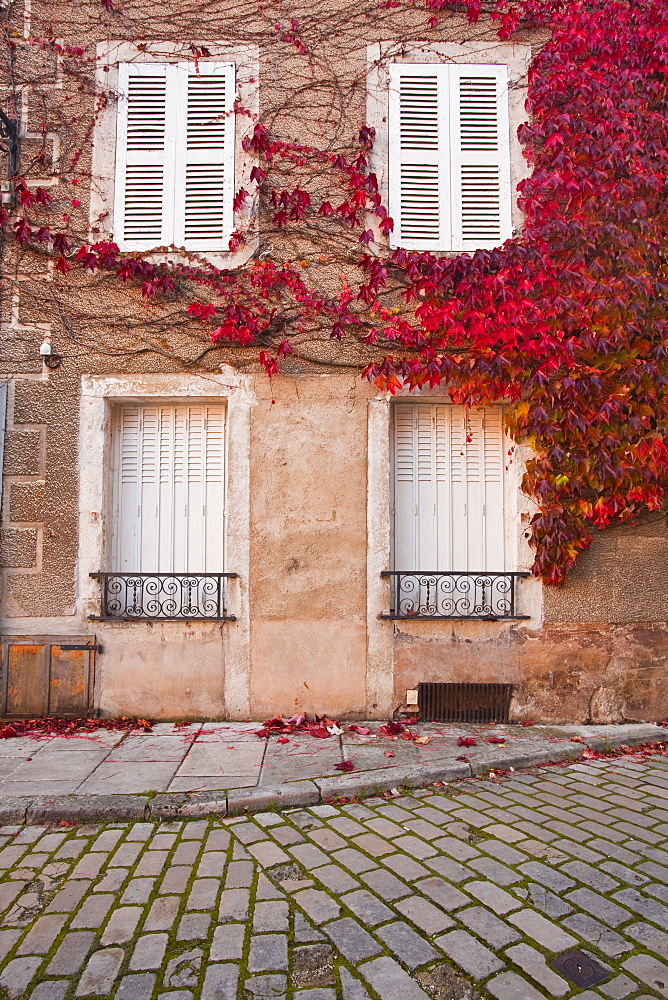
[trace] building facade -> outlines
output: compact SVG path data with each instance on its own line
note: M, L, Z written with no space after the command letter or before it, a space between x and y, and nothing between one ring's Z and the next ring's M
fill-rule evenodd
M665 607L667 533L663 513L599 533L561 590L532 578L528 526L537 506L520 488L528 447L507 437L502 405L467 410L451 402L446 389L380 393L359 377L367 354L310 329L280 375L269 380L252 348L211 348L179 303L148 304L132 284L54 274L52 261L8 242L4 248L0 378L4 448L2 504L2 713L19 715L92 713L166 718L257 718L303 711L358 718L388 717L427 683L512 685L511 719L559 722L651 720L666 714L668 638ZM276 132L332 149L366 125L376 130L369 163L396 227L388 238L375 231L377 253L396 247L449 254L494 248L522 228L515 190L528 171L518 140L532 55L546 40L539 32L502 43L488 18L473 26L454 11L428 33L415 9L329 3L316 13L219 4L111 11L87 0L76 16L65 6L10 6L18 54L5 67L4 91L19 121L21 166L30 186L42 186L90 240L112 238L123 252L225 272L283 254L315 274L314 284L329 289L341 259L356 267L335 235L329 256L307 231L278 230L257 200L234 197L252 186L253 158L244 142L258 121L268 121ZM243 229L246 238L230 250L230 237Z

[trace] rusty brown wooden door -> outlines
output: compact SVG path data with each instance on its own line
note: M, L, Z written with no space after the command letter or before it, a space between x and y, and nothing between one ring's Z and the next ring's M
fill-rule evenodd
M92 703L95 653L97 648L94 637L79 637L11 636L1 638L2 656L2 682L0 690L0 713L5 716L32 717L47 715L62 717L82 717L90 714Z

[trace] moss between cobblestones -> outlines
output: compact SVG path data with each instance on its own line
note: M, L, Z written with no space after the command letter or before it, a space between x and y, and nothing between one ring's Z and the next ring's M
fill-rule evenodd
M551 772L549 777L540 771L533 781L528 780L535 775L528 774L493 782L467 782L460 787L437 792L432 790L413 791L408 794L388 799L384 796L366 800L366 804L352 803L344 805L337 810L337 815L349 817L362 824L369 818L382 815L375 810L391 804L412 812L426 804L424 800L432 797L436 805L438 800L452 802L456 805L456 811L467 805L465 795L472 793L472 800L468 804L473 806L475 811L483 812L491 825L495 822L503 822L503 818L493 814L505 811L484 799L480 799L480 794L489 789L495 797L501 798L508 811L517 801L511 797L504 801L502 794L510 782L513 790L519 785L529 790L534 787L534 796L541 793L550 778L564 790L562 797L556 800L570 808L580 800L574 797L571 802L569 797L583 794L579 789L583 782L581 776L573 769L566 767ZM216 911L224 879L235 853L240 856L249 854L234 833L235 824L249 822L260 828L256 820L239 817L234 821L213 823L209 820L202 828L202 837L198 839L198 861L193 863L186 887L181 897L178 913L169 932L168 946L162 966L157 975L156 992L169 991L170 986L160 980L169 961L182 955L196 947L203 951L203 960L200 972L200 983L204 974L215 922L209 930L206 939L184 942L176 941L176 935L197 875L197 866L203 852L207 837L213 829L226 829L232 834L228 847L223 851L224 857L216 899L216 907L211 908ZM123 834L116 845L109 852L100 876L94 878L90 891L85 894L69 916L68 920L51 944L48 954L42 958L40 970L31 983L31 990L39 983L56 978L45 974L49 964L69 930L69 924L87 900L95 895L94 887L104 876L117 853L126 844L139 842L131 839L135 824L110 823L105 825L93 824L68 829L59 845L46 852L47 860L39 871L56 861L55 857L67 844L86 839L85 849L77 858L67 859L70 869L80 864L90 854L95 853L95 845L101 835L108 830L121 828ZM301 834L308 834L309 829L322 828L336 830L328 824L332 817L318 808L291 809L282 814L285 825L291 826ZM438 977L437 969L450 968L450 964L442 959L417 969L412 978L421 983L434 1000L454 1000L454 995L447 996L448 985L440 986L432 980ZM124 945L124 957L119 974L119 979L128 972L131 956L137 941L142 935L142 927L153 903L160 895L162 875L156 877L147 902L143 904L143 915L130 941ZM482 844L498 840L485 831L484 827L464 822L444 810L441 826L445 828L455 820L461 829L458 835L464 842ZM617 958L612 960L594 945L584 942L583 946L605 965L613 970L611 975L617 975L621 969L622 964L635 955L648 955L648 950L636 942L626 941L631 947ZM165 869L180 845L194 841L181 839L191 825L187 822L164 823L157 827L153 824L153 836L168 831L177 833L176 839L169 849L165 865ZM8 954L6 961L10 961L16 947L34 924L35 919L44 912L49 902L55 895L58 887L48 887L39 900L39 907L31 917L29 924L25 926L13 949ZM288 891L289 919L288 941L290 957L292 957L295 945L294 921L296 912L304 912ZM116 895L119 900L126 886L133 877L142 858L150 854L149 841L144 839L138 856L129 867L128 873ZM510 863L505 862L506 866L523 875L522 880L505 889L520 900L527 891L531 880L518 871L520 862ZM473 992L468 1000L488 995L487 991L470 977L456 973L460 977L458 982L466 984L466 989ZM250 889L250 913L254 909L258 893L258 884L261 867L253 858L253 873ZM534 799L538 809L536 817L538 825L556 822L551 814L546 812L547 806L541 798ZM241 969L246 970L248 961L252 923L250 918L246 922ZM350 837L339 834L347 843L366 857L375 865L382 864L382 859L376 858L356 844L350 844ZM553 953L538 942L529 937L529 945L547 961ZM333 957L336 968L346 968L353 974L355 969L333 948ZM512 961L509 955L503 954L507 972L515 972L524 979L526 973ZM295 866L317 885L324 886L319 882L317 871L312 872L295 862ZM95 932L98 949L101 936L113 913L113 908ZM601 776L601 781L614 785L613 776L604 771L593 772L592 780ZM576 826L571 833L576 838L584 833L587 840L593 840L596 835ZM661 806L653 806L650 802L639 811L643 816L654 809L661 813ZM338 900L342 908L341 915L358 919L342 901ZM639 984L631 994L649 996L647 987ZM280 882L280 871L268 869L265 873L274 881ZM36 843L42 838L42 831L32 827L32 841ZM262 826L260 831L271 839L272 826ZM68 997L73 997L76 986L76 977L69 986ZM33 853L33 845L26 843L24 854ZM603 898L610 898L617 886L602 894ZM631 911L630 921L635 922L642 918ZM657 772L663 778L668 772L663 765ZM383 956L390 954L387 948L379 941ZM5 871L1 878L2 882L7 880L12 871ZM578 888L586 884L571 875ZM420 835L407 828L407 833L420 840ZM643 794L651 793L651 786L645 784ZM565 996L577 995L577 991L570 988ZM523 822L512 813L515 824ZM552 839L563 841L563 836L554 835ZM420 863L429 871L428 860ZM658 828L662 820L657 818L654 825ZM374 928L370 927L367 931L374 937ZM629 862L630 868L642 862ZM574 818L585 822L577 813ZM466 887L465 880L461 887L465 893ZM624 833L624 837L632 839L632 835ZM407 920L399 911L399 919ZM44 833L60 830L56 827ZM472 899L473 904L479 905L477 899ZM66 877L61 877L59 883L66 881ZM243 984L243 976L239 986L240 992ZM579 938L578 933L572 932L572 936ZM374 991L365 986L372 996ZM455 909L452 919L457 920ZM36 872L34 882L40 878ZM526 906L528 896L522 901ZM21 859L15 867L20 868ZM35 853L41 853L38 846ZM552 817L546 821L545 815ZM199 996L199 988L194 993ZM325 854L329 851L322 847ZM575 847L576 839L571 844ZM307 818L312 816L311 823Z

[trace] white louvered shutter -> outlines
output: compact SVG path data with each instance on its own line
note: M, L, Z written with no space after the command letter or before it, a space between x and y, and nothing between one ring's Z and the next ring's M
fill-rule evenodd
M393 569L442 572L453 571L504 571L506 564L505 552L502 411L499 406L467 411L462 407L443 404L397 403L394 407L393 473Z
M119 103L117 136L116 189L114 215L115 237L122 250L144 250L173 245L196 251L226 252L233 224L234 170L234 116L235 68L233 64L199 62L199 73L193 64L136 63L119 65Z
M175 244L196 251L225 251L233 228L234 166L234 117L235 69L234 64L200 63L198 73L193 64L179 64L179 134L177 146L176 181Z
M123 572L186 573L221 572L223 564L224 512L224 407L198 404L173 406L123 406L120 411L116 436L116 502L113 551L114 569Z
M424 64L391 64L390 69L389 114L389 208L396 227L391 237L392 246L410 249L450 251L490 249L501 244L512 235L509 155L507 66L503 65Z
M169 66L157 64L120 64L119 69L119 92L114 220L116 241L123 250L144 250L171 243L173 224L173 182L175 135L175 110L171 96Z
M451 193L452 215L452 250L491 249L500 245L512 235L507 69L505 65L453 65L449 68Z
M125 407L120 410L115 443L115 480L113 568L123 572L137 571L140 565L139 545L141 518L141 471L140 452L141 432L140 411L138 407Z
M397 569L415 569L414 563L417 556L416 534L417 522L417 511L414 493L416 456L414 425L414 404L396 404L393 408L393 496L392 500L393 522L393 566Z
M395 226L392 236L392 245L413 249L448 249L451 241L450 227L449 182L447 159L448 128L447 123L447 94L444 84L444 66L392 64L390 68L390 119L389 174L390 211Z

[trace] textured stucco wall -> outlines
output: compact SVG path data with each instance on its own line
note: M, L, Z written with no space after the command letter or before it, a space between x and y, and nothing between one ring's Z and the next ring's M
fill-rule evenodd
M634 526L617 526L595 532L590 549L579 557L575 567L562 588L545 588L544 617L546 622L606 622L618 624L641 622L666 622L668 618L668 529L665 512L660 511L643 515Z
M74 601L74 572L77 543L76 517L77 501L77 473L78 379L70 372L58 383L32 378L17 379L12 383L8 406L7 447L5 452L2 527L3 615L49 617L72 613Z
M366 540L366 429L368 389L355 373L317 377L277 379L273 385L257 380L258 404L253 413L251 445L251 622L252 656L251 704L254 714L265 715L287 710L326 711L364 714L366 661L365 592Z
M227 626L216 623L170 623L146 624L132 623L96 624L92 627L103 650L96 658L96 688L95 703L102 715L109 716L123 715L181 720L223 716L225 712L225 675L222 630Z
M412 622L410 634L405 627L397 627L395 639L395 696L398 703L403 701L406 690L415 687L419 681L509 683L515 686L510 716L517 720L606 723L643 720L652 721L665 717L668 700L668 626L664 622L643 625L575 624L552 625L535 630L489 625L461 625L428 631Z

